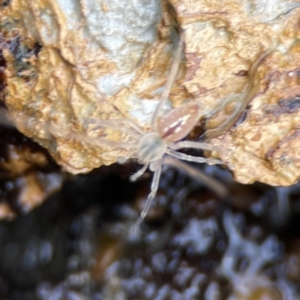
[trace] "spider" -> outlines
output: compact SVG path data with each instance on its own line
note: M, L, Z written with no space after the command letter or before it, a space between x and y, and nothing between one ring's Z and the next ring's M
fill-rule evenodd
M171 110L165 116L160 117L161 110L169 94L177 73L183 47L183 39L181 35L167 82L166 87L162 95L152 118L150 131L145 131L136 123L128 119L100 120L90 120L97 125L92 129L95 130L105 127L113 129L127 134L132 138L133 143L119 143L119 147L128 148L128 154L122 161L132 158L136 158L139 164L144 166L131 176L130 180L134 181L144 174L148 168L154 173L151 185L151 191L148 196L146 203L137 222L137 226L143 221L157 192L163 164L177 165L169 160L164 161L164 157L168 155L181 160L200 163L221 164L221 160L192 156L176 151L185 148L190 148L214 151L220 151L219 148L207 143L188 141L180 141L187 136L199 120L200 116L200 108L198 103L189 103ZM110 141L102 141L106 144Z
M107 146L113 148L122 148L128 151L126 157L119 158L119 162L123 162L128 159L135 158L143 167L131 176L130 180L134 181L144 174L148 168L154 173L151 185L151 191L148 196L144 207L137 222L137 226L143 221L157 192L163 165L169 165L181 168L193 177L200 177L220 195L225 196L227 192L223 185L213 179L207 178L202 174L189 166L178 162L178 160L171 159L171 157L186 161L201 163L218 164L222 163L221 160L192 156L177 151L184 148L201 149L211 151L221 151L220 148L207 143L188 141L182 141L183 138L187 136L197 123L201 115L200 107L198 103L191 102L170 111L163 117L160 116L162 108L168 97L178 71L180 61L183 48L183 38L181 34L178 45L167 81L166 86L152 117L150 131L146 131L133 121L128 119L99 120L95 119L88 120L87 124L92 123L94 127L91 129L109 128L127 134L130 138L130 142L116 142L100 138L96 139L76 132L59 129L50 124L45 124L45 130L50 133L60 131L65 137L78 140L84 140L91 144L101 146ZM7 115L9 120L19 118L22 123L29 125L26 119L22 121L22 117L19 113L17 117ZM31 120L31 126L35 126L34 120Z

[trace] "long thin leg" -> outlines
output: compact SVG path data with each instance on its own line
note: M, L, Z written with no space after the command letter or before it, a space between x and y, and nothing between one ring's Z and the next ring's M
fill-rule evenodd
M218 128L207 130L205 134L206 134L207 140L211 140L211 139L220 135L229 130L236 122L243 111L244 111L248 104L258 92L258 85L255 85L255 76L258 69L270 53L274 52L275 47L270 49L259 56L252 66L249 72L249 81L244 92L242 92L238 100L238 104L236 108L229 118L222 124ZM236 94L235 94L232 99L229 95L229 101L221 101L226 105L233 101Z
M154 173L151 185L151 191L147 199L146 204L141 213L141 214L140 218L143 219L145 218L153 200L155 197L158 189L160 177L161 175L161 164Z
M213 159L201 157L197 157L189 155L184 154L173 150L172 149L168 149L167 148L166 153L179 159L188 161L192 162L214 164L222 164L222 161L217 159Z
M217 180L209 176L188 164L184 162L167 155L167 156L164 157L163 162L164 166L166 164L174 167L180 170L182 170L190 176L200 181L210 189L222 198L226 198L228 196L229 192L227 188L224 184Z
M230 117L227 119L221 124L216 128L206 130L205 134L202 135L207 137L206 140L208 141L215 137L219 136L226 131L227 126L230 128L231 125L229 125L235 117L239 114L241 105L240 104L235 107L235 108ZM230 99L228 101L225 97L224 104L217 109L210 117L211 118L216 114L222 110L224 110L224 107L232 102L238 102L239 99L243 98L243 93L239 94L236 94L232 95L226 98Z
M132 175L130 176L130 180L133 181L134 181L138 178L144 174L147 169L149 164L145 164L142 168Z
M134 122L130 120L124 119L104 120L102 120L92 119L87 122L89 123L97 125L92 129L94 130L99 129L102 127L108 128L123 132L128 134L134 137L135 138L140 138L141 135L144 135L144 132L140 126ZM133 129L134 131L130 130Z
M106 138L90 137L85 134L80 133L70 130L71 131L60 129L58 130L55 125L55 127L51 125L47 127L48 131L52 134L52 131L59 132L65 136L66 138L75 140L76 141L83 141L91 145L99 146L99 147L120 148L133 150L137 147L136 143L122 142L118 142L110 140L104 139Z
M135 143L123 142L118 142L110 140L108 140L104 138L98 138L84 137L80 137L79 141L80 140L81 142L83 140L91 145L93 145L103 147L107 147L115 149L121 148L130 150L133 149L137 148ZM76 138L78 139L78 137Z
M175 143L169 147L174 150L178 150L184 148L191 148L204 150L215 151L221 152L219 151L223 150L219 147L212 145L208 143L199 142L187 141L183 141Z
M117 131L122 132L136 139L139 139L140 137L140 135L134 132L129 128L125 127L120 126L122 125L117 126L117 125L108 124L102 123L104 124L98 125L92 128L92 130L97 130L103 128L107 128L112 129Z
M131 120L127 119L125 119L125 122L128 124L139 133L142 135L146 134L145 133L144 131L138 124Z
M152 181L151 186L151 191L148 196L146 203L136 224L136 229L138 230L140 225L143 221L146 216L154 198L155 198L158 188L161 174L162 164L162 160L161 160L157 162L157 168L154 172Z
M107 147L116 149L117 148L121 148L130 150L134 153L137 148L137 142L132 143L128 142L118 142L110 140L103 138L95 137L91 137L86 134L77 132L71 129L67 128L62 128L49 122L41 123L28 117L26 117L20 114L12 115L8 115L7 119L3 118L7 115L4 115L3 110L0 109L0 116L2 119L0 122L1 125L9 125L13 128L13 121L20 128L25 127L29 128L33 128L38 127L45 132L46 139L49 134L56 137L59 136L76 141L81 142L85 142L91 145L102 147ZM9 124L11 119L12 125Z
M136 157L137 149L136 147L135 149L136 144L134 147L134 145L130 148L132 148L132 150L127 152L128 153L124 156L122 156L118 157L118 163L120 164L124 164L127 160L131 158L135 158Z
M179 38L179 42L177 48L173 61L170 73L168 77L166 86L160 98L159 104L157 106L154 113L152 118L151 127L153 131L157 131L157 122L159 115L160 112L166 100L169 96L171 88L175 80L178 70L180 64L180 60L183 47L183 38L182 33Z

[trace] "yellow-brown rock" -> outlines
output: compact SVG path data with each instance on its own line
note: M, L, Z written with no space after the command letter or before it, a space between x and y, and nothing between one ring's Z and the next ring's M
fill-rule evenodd
M299 164L300 152L300 143L298 126L300 113L300 88L299 84L300 59L299 28L300 14L299 1L206 1L199 0L192 3L188 0L178 1L174 0L172 3L176 9L179 21L185 33L186 74L183 84L189 93L210 112L211 117L207 124L207 138L215 145L223 147L224 151L220 153L220 157L228 168L233 171L236 180L242 183L251 183L258 181L273 185L291 185L300 178Z
M269 54L262 64L257 73L258 80L256 84L257 91L252 99L246 112L245 120L240 124L216 139L212 139L212 143L229 149L220 156L233 171L237 180L243 183L251 183L255 181L259 181L274 185L290 185L296 182L300 178L299 165L299 148L300 144L299 133L299 123L300 119L299 102L300 89L299 82L299 75L300 57L294 54L297 50L297 42L284 54L278 51Z
M134 2L129 1L75 0L71 1L49 0L11 0L10 6L1 12L1 24L8 46L1 48L7 64L5 73L7 86L5 102L18 129L48 149L57 162L70 172L75 173L87 172L96 167L113 163L120 157L128 155L128 150L118 147L119 142L131 141L129 136L117 130L104 127L95 131L91 120L110 120L127 118L136 122L145 129L149 129L151 117L165 84L176 42L172 38L175 23L183 33L185 46L184 50L185 58L180 75L181 79L174 84L167 110L180 105L189 100L199 103L207 120L207 137L213 144L224 147L220 157L239 182L248 183L259 181L274 185L290 185L297 181L300 176L298 169L298 119L299 29L300 1L270 0L266 1L236 0L216 1L194 0L170 0L171 10L169 3L153 0ZM32 51L36 42L42 46L38 54ZM28 53L16 62L16 53ZM12 51L11 44L17 40L17 51ZM110 140L117 144L106 143L102 140Z
M168 36L158 41L159 33L162 37L168 33L170 25L162 26L158 32L157 28L161 20L161 6L158 0L147 1L137 11L134 3L113 1L106 5L104 1L70 1L64 2L48 0L32 1L14 0L2 16L3 31L7 32L6 36L8 45L13 38L8 29L8 22L11 27L16 27L21 36L18 46L20 51L27 52L26 57L22 56L23 65L29 60L30 78L25 77L24 72L28 73L28 69L18 70L16 66L16 54L7 47L2 47L7 66L6 70L7 90L5 103L9 110L12 119L18 129L49 150L54 159L68 171L72 173L87 172L94 168L115 163L118 157L127 155L127 151L117 146L112 147L95 139L102 136L107 140L118 142L125 142L130 138L117 130L105 128L94 130L95 125L90 124L91 120L131 119L145 127L149 126L152 113L158 102L159 90L165 83L170 61L174 49ZM28 43L36 40L43 48L35 56ZM170 15L165 15L166 23Z

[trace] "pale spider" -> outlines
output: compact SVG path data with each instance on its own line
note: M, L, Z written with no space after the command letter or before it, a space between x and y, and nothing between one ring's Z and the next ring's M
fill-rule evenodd
M60 131L66 137L78 140L84 140L89 143L100 146L106 146L114 148L122 148L128 151L127 156L122 158L123 161L132 158L136 158L139 164L144 165L141 169L131 176L131 180L134 181L146 172L148 167L154 173L151 185L151 191L148 196L145 206L142 211L137 224L140 224L144 219L157 192L163 163L164 164L174 166L183 170L193 177L198 178L207 185L214 189L215 192L222 197L226 197L227 191L222 184L211 178L206 177L205 175L188 165L180 163L170 157L164 157L168 155L181 160L200 163L221 164L221 160L193 156L178 152L177 150L185 148L190 148L214 151L220 151L221 149L215 146L205 143L189 141L180 141L190 133L199 120L201 111L199 104L192 102L171 110L165 116L161 117L160 115L162 108L168 97L178 71L180 61L183 48L183 39L181 35L178 45L164 92L163 92L152 118L150 131L145 131L137 124L133 121L128 119L98 120L94 119L87 121L87 124L94 124L92 130L96 130L100 128L109 128L127 134L130 138L130 142L115 142L101 138L95 139L85 135L74 132L71 130L67 132L50 124L45 124L45 130L50 133ZM24 119L24 123L28 126L34 126L35 122L31 119L31 125ZM7 123L16 118L8 115ZM19 119L23 117L17 115Z
M158 105L153 115L151 123L151 131L145 132L139 125L132 121L127 119L101 120L92 120L97 126L92 129L96 130L104 127L113 129L128 134L132 139L134 143L119 143L119 147L127 148L129 154L123 159L136 158L139 164L144 165L141 169L131 176L131 180L134 181L142 175L148 168L154 173L151 185L151 191L148 196L145 206L142 211L139 218L138 225L143 221L157 192L163 163L164 156L169 155L181 160L200 163L221 164L221 160L193 156L178 152L177 150L185 148L190 148L214 151L220 151L220 149L207 143L188 141L179 141L187 136L199 120L200 116L200 106L196 103L189 103L174 109L169 112L164 116L160 117L161 110L169 94L177 73L181 57L183 46L183 40L181 36L175 55L165 89L162 95ZM167 164L176 165L169 160L165 160Z

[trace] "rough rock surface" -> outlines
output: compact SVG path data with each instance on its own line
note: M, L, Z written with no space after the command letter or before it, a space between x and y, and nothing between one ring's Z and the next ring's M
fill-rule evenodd
M89 122L92 119L101 120L130 118L146 126L157 102L152 92L165 84L168 63L174 50L167 35L168 25L157 31L161 18L161 9L160 2L156 0L135 2L101 1L23 1L13 0L2 16L3 31L7 33L8 44L17 43L20 55L20 63L16 67L16 54L7 47L2 50L7 63L6 75L7 81L7 93L5 102L18 129L35 140L48 149L57 162L70 172L75 173L86 172L96 167L113 163L118 157L126 154L120 147L103 144L96 146L93 142L98 135L112 141L126 141L129 137L117 131L105 128L95 131ZM32 51L35 41L42 47L37 55ZM10 27L15 27L16 37L12 36ZM158 33L164 38L157 42ZM74 138L70 138L71 131Z
M7 83L6 102L13 120L18 129L48 149L57 162L70 172L75 173L87 172L96 167L113 163L120 157L128 155L128 151L118 146L120 141L125 142L130 140L129 136L115 129L105 127L95 130L91 120L112 120L127 118L140 124L145 130L149 129L151 117L166 81L176 44L174 32L175 24L183 31L185 59L171 93L167 109L178 106L189 100L196 101L202 108L207 121L207 138L214 144L225 148L220 157L228 168L233 171L236 179L244 183L259 181L274 185L289 185L297 181L300 175L297 169L297 109L299 54L298 40L299 32L300 3L296 1L271 0L265 1L203 1L173 0L169 3L152 0L134 2L106 1L58 1L42 0L37 1L13 0L1 14L2 31L8 45L2 44L2 51L7 64L5 74ZM37 43L43 47L34 52ZM117 143L105 143L108 139Z
M172 1L176 10L180 24L185 33L186 74L183 83L189 93L206 108L210 107L212 117L207 123L207 137L213 144L225 148L219 155L227 167L234 172L236 180L243 183L251 183L258 181L274 185L291 185L299 179L299 148L300 144L298 127L299 119L299 99L300 89L299 82L300 60L298 39L299 35L300 5L299 1L217 1L194 1L192 5L189 0L177 1Z

